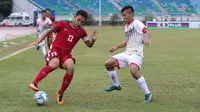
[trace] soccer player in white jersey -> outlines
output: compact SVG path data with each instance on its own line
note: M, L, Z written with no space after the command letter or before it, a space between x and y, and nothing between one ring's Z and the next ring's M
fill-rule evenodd
M41 18L37 19L37 30L39 33L39 40L44 32L45 33L51 23L52 23L50 19L48 18L47 17L46 12L44 9L41 14L43 16ZM46 52L45 42L46 43L45 41L47 40L42 41L39 45L38 47L37 45L37 49L38 51L40 47L41 47L44 57L45 57L47 53Z
M149 30L146 27L142 22L133 18L134 14L134 10L132 6L126 6L122 8L121 13L124 21L126 25L125 26L125 32L126 40L124 41L120 44L116 46L110 48L109 52L113 52L119 49L120 48L124 48L126 47L125 51L116 55L113 56L105 62L105 66L108 72L108 74L112 81L113 85L104 89L106 92L110 92L114 90L121 90L121 88L120 84L118 80L117 74L115 68L116 67L118 67L118 69L123 69L121 68L129 67L132 75L136 80L137 83L145 94L144 102L151 102L152 95L149 90L146 82L144 78L144 77L139 74L139 70L140 70L142 66L143 56L143 44L147 45L148 47L151 43L151 38ZM143 33L146 33L146 37L144 41L143 39Z

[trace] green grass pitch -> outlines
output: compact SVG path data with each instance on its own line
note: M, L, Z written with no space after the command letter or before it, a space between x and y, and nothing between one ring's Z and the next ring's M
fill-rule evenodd
M116 91L108 93L104 92L104 88L112 84L104 67L104 63L110 56L123 51L122 49L112 54L108 52L109 48L114 45L117 45L125 39L124 35L123 28L100 28L100 36L93 48L86 48L86 47L81 40L75 48L73 54L77 61L76 65L75 74L72 83L65 93L64 96L65 103L61 105L56 104L56 91L60 88L65 71L58 69L52 73L50 73L48 77L39 84L40 89L44 91L48 94L49 98L48 106L38 106L34 103L33 98L34 92L28 88L28 85L33 79L39 71L45 64L41 51L37 52L35 49L31 49L5 60L0 61L0 112L199 112L200 108L200 54L199 49L200 35L199 30L187 29L159 29L151 30L152 34L152 44L149 48L145 47L144 53L145 57L142 68L140 72L145 78L153 95L153 102L148 104L144 104L143 101L144 96L137 84L130 74L129 69L123 69L118 71L119 80L123 88L121 91ZM91 33L91 28L86 29ZM5 48L3 52L8 52Z

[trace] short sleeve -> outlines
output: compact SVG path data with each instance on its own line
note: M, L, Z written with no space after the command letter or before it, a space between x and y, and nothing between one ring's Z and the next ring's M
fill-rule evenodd
M61 30L63 22L61 21L59 21L59 22L52 26L51 31L57 33L55 32L59 32Z
M83 41L88 41L89 39L87 35L87 33L83 28L82 32L82 36L81 37Z
M55 22L55 18L52 16L50 17L52 22Z
M83 28L83 33L82 38L87 37L87 33Z
M144 34L145 29L147 29L145 25L140 21L137 20L136 23L136 28L137 32L142 34L143 32Z

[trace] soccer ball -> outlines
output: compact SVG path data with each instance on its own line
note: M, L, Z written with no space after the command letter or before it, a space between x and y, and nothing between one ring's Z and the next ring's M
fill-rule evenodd
M35 93L34 98L35 103L40 106L43 105L47 105L48 101L48 95L43 91L39 91Z

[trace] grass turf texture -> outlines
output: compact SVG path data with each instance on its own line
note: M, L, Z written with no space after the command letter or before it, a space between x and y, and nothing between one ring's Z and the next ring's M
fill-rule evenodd
M178 29L163 29L151 30L152 34L152 46L149 48L145 47L145 59L140 73L143 74L153 95L153 102L149 104L144 104L143 101L144 96L141 90L138 86L135 80L131 76L128 68L120 70L118 72L119 79L122 86L122 90L108 93L104 92L104 88L112 84L104 67L104 62L111 56L124 50L120 50L113 54L108 53L109 48L113 45L117 45L125 39L124 35L123 28L102 28L100 31L100 36L95 45L94 48L88 48L80 41L74 50L73 54L77 61L76 66L75 75L71 85L65 93L64 98L65 102L64 105L56 105L56 91L60 88L65 71L59 69L49 74L50 75L39 84L40 89L44 91L48 94L49 98L48 106L42 106L40 107L34 104L33 98L34 92L28 88L28 85L33 79L39 71L45 64L41 51L37 52L35 49L31 49L6 60L0 61L1 70L0 71L0 112L33 112L37 111L44 112L73 112L71 111L78 112L198 112L200 108L200 88L199 90L200 83L199 78L200 80L200 60L200 52L198 51L200 38L200 34L198 30ZM91 33L91 27L87 30Z

